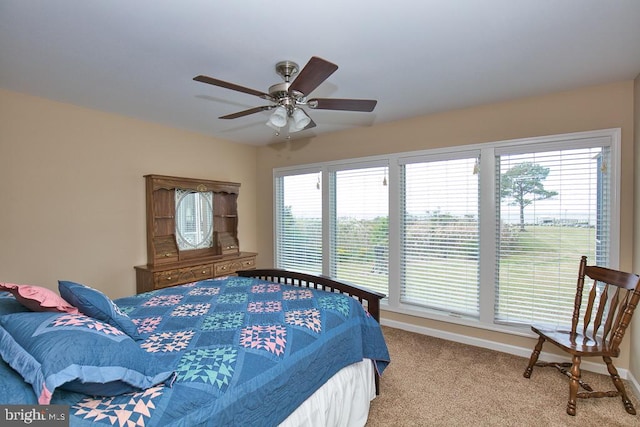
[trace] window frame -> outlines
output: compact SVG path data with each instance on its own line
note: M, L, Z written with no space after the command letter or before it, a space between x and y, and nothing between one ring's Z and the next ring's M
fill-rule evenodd
M389 284L400 283L401 243L401 193L400 171L402 164L415 163L420 158L453 158L472 151L480 151L479 189L482 199L479 210L480 222L479 236L481 257L479 278L480 300L479 318L467 318L461 315L405 304L400 301L400 287L390 285L387 297L382 301L381 308L386 311L522 336L531 336L528 327L494 323L495 279L495 270L497 254L496 234L495 159L499 153L534 150L545 151L556 148L583 147L587 140L591 144L609 146L611 150L610 167L610 217L609 268L619 269L620 238L621 128L611 128L598 130L469 144L464 145L325 162L303 165L275 168L273 172L274 184L274 261L277 266L277 229L275 224L278 213L276 197L276 179L281 176L312 172L322 172L323 248L322 274L330 274L330 252L331 230L328 219L331 215L329 199L330 172L336 170L370 166L388 165L389 213Z
M587 149L607 147L607 150L601 150L597 157L604 156L607 169L605 182L601 185L609 184L605 193L609 201L605 202L604 212L604 222L607 229L605 241L606 253L607 258L611 256L612 240L609 234L615 226L619 226L619 221L612 222L608 216L613 211L608 205L612 200L611 196L613 172L609 166L612 161L613 150L611 145L603 138L583 138L578 141L565 141L561 143L553 142L524 145L520 146L504 146L494 150L495 159L505 156L516 156L525 155L530 158L537 154L541 154L540 160L543 164L548 155L558 158L560 152L563 152L561 163L571 163L576 161L575 153L570 152L577 150L581 151ZM572 256L572 261L564 263L565 275L556 277L566 285L561 292L565 301L563 305L569 309L563 313L567 318L559 323L552 319L554 314L548 318L540 317L535 320L526 320L516 315L518 307L527 304L538 304L538 309L544 309L548 307L540 300L536 301L518 297L512 298L513 305L501 313L502 320L496 319L496 313L493 313L493 321L497 324L503 323L508 324L520 324L527 329L530 323L540 324L546 321L548 326L553 327L570 324L570 317L574 302L575 292L575 281L577 277L577 263L580 255L586 255L590 252L587 245L584 252ZM540 282L536 284L534 292L539 292L546 287L550 287L550 292L558 292L558 282L553 280L547 281L541 275ZM500 195L496 195L496 215L501 216L497 213L504 207ZM582 177L593 173L596 169L582 169L577 172ZM558 176L563 181L575 179L575 175L565 174ZM587 156L592 162L595 157L593 153L588 155L578 154L582 163ZM563 228L556 233L557 238L570 232L569 228ZM568 255L568 251L560 251L557 258L560 267L560 259ZM594 227L594 239L588 244L593 244L595 249L597 238ZM589 263L595 263L597 259L595 256L589 256ZM494 290L498 289L498 277L494 277L495 285ZM596 211L595 205L600 204L602 200L596 199L593 206ZM530 254L530 259L537 258L540 254ZM499 285L505 285L504 291L508 286L509 281L505 281ZM500 261L495 264L496 274L498 272ZM528 246L529 250L536 252L535 246ZM602 266L611 267L611 263L601 263ZM498 298L495 299L494 308L498 303ZM557 196L562 199L562 190ZM573 209L573 205L568 205L569 210ZM554 272L550 272L549 277L553 277ZM518 274L517 266L514 274ZM620 241L618 235L615 241ZM509 299L506 293L505 301ZM500 240L496 234L496 241ZM495 253L500 252L499 247ZM569 272L574 276L568 276ZM547 296L544 300L549 301ZM548 181L545 181L545 188ZM536 317L535 310L533 317ZM494 182L498 185L499 181Z

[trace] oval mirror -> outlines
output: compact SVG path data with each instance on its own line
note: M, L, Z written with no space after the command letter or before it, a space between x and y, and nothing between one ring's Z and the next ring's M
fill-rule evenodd
M177 245L180 250L190 250L208 248L213 246L213 192L196 192L189 190L176 189L175 193L176 201L176 216L175 220Z

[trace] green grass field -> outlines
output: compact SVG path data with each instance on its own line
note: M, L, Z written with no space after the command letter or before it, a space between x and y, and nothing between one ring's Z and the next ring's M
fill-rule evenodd
M586 255L591 263L595 263L595 228L556 226L538 226L530 225L522 232L515 226L510 232L508 242L502 249L499 266L500 288L500 304L495 308L507 318L527 317L531 311L543 313L554 310L558 302L571 306L574 293L579 261L582 255ZM466 295L473 294L477 288L477 265L474 261L463 258L416 258L406 260L405 276L408 283L415 283L418 287L427 286L430 280L440 284L443 280L451 282L450 295L445 297L445 304L454 297L461 298ZM370 262L357 262L347 260L337 264L338 276L342 279L388 293L387 288L388 278L386 274L374 273L376 267ZM530 301L531 306L518 307L521 300ZM410 298L420 298L421 291L412 296L410 292L406 295Z

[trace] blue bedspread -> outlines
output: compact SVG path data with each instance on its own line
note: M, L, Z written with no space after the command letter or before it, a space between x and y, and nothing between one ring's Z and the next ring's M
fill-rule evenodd
M366 358L375 360L377 371L381 374L390 359L379 325L355 299L339 294L272 283L257 279L230 277L219 280L208 280L181 286L167 288L117 300L116 304L134 320L142 336L139 345L159 361L171 363L177 374L173 387L157 386L141 392L105 398L94 398L64 391L56 392L52 404L70 404L71 426L93 426L100 424L122 426L184 426L209 425L266 426L279 424L321 385L343 367Z

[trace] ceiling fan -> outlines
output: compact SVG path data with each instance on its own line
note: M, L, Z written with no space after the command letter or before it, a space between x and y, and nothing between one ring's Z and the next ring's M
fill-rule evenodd
M308 95L338 69L337 65L318 57L313 56L301 71L295 62L289 61L278 62L275 67L276 73L282 77L285 82L272 85L266 93L203 75L195 76L193 80L253 95L272 102L272 104L256 107L219 117L221 119L234 119L263 111L275 109L267 121L266 125L274 129L279 136L280 129L289 123L288 132L293 133L317 126L301 107L306 106L312 109L339 110L346 111L371 112L377 104L377 100L357 99L322 98L307 99ZM297 75L296 80L291 79Z

